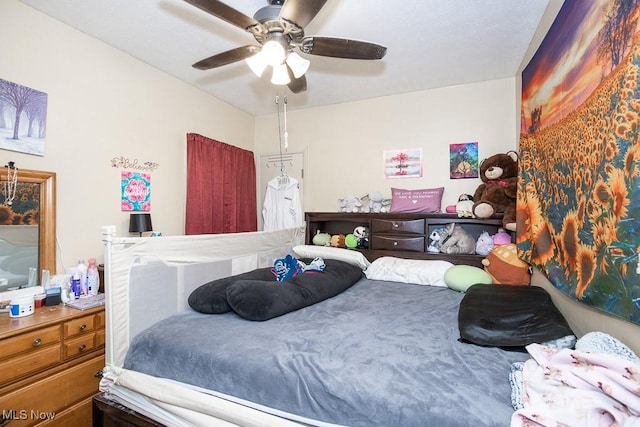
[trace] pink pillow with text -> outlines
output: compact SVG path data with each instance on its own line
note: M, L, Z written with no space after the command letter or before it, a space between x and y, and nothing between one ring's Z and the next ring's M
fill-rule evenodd
M444 187L429 189L408 190L391 188L392 194L391 213L434 213L441 212L441 203Z

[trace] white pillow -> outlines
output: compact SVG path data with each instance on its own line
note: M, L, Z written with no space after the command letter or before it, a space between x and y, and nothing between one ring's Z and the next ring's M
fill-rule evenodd
M419 260L405 259L393 257L382 257L375 260L365 272L366 278L374 280L379 280L445 287L447 286L444 280L444 274L453 264L447 261L441 260Z
M320 257L324 259L331 259L343 261L359 267L363 270L367 269L369 267L370 263L362 253L356 250L355 250L324 246L308 245L298 245L293 248L294 253L301 258L311 258Z

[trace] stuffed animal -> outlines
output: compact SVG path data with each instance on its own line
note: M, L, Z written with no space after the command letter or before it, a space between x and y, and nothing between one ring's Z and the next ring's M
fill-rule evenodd
M512 243L511 242L511 237L503 228L499 228L492 238L495 247L496 246Z
M352 233L350 233L345 236L345 244L346 248L353 249L357 247L358 240L356 236Z
M433 230L431 234L429 235L430 243L427 249L427 252L434 253L440 253L440 249L438 246L438 242L440 241L440 237L444 231L444 228L438 228Z
M466 194L461 194L458 199L455 210L459 218L460 217L467 217L474 218L473 210L474 200L472 195Z
M339 235L335 235L331 236L330 242L330 246L333 247L345 248L345 235L341 234L337 234Z
M368 240L369 234L368 227L364 226L357 226L354 230L353 235L358 239L356 247L360 249L367 249L369 245L368 242L370 241Z
M389 212L391 203L391 199L384 198L381 192L372 192L362 196L360 200L364 200L368 199L368 204L363 202L362 212L370 213L384 213Z
M516 231L516 206L517 186L518 164L518 154L514 151L510 151L504 154L496 154L483 160L480 164L480 177L483 182L479 185L474 194L473 214L479 218L487 218L497 213L503 213L503 225L507 230Z
M348 195L343 198L338 199L339 212L343 212L356 213L360 211L362 204L359 198L352 195Z
M331 239L331 235L327 233L322 233L319 229L314 237L313 236L312 242L314 245L321 246L329 246L330 244Z
M512 243L498 246L496 246L482 261L485 270L492 278L493 284L516 285L530 285L531 274L529 265L518 257L516 245Z
M476 254L484 256L487 256L494 247L494 243L493 239L488 232L484 231L480 235L477 240L476 247Z
M436 245L442 253L451 254L475 254L476 241L460 224L452 223L445 226L439 240Z

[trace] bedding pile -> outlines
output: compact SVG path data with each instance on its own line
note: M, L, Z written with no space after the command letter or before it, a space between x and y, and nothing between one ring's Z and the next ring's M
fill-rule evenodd
M513 403L516 410L511 419L511 427L526 426L583 426L587 427L612 426L640 426L640 359L624 345L606 334L596 332L585 335L576 344L576 348L555 348L539 344L530 344L527 349L532 358L521 364L516 364L511 376L513 389ZM615 350L611 351L610 343L614 344Z

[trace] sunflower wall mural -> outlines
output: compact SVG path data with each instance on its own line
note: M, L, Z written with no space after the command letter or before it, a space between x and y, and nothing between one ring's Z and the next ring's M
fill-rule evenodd
M522 258L541 270L557 288L576 300L640 325L640 296L639 275L636 270L640 248L640 152L638 129L640 122L640 63L639 0L582 0L565 2L539 49L522 74L522 99L520 149L520 174L517 207L518 234L517 241Z

